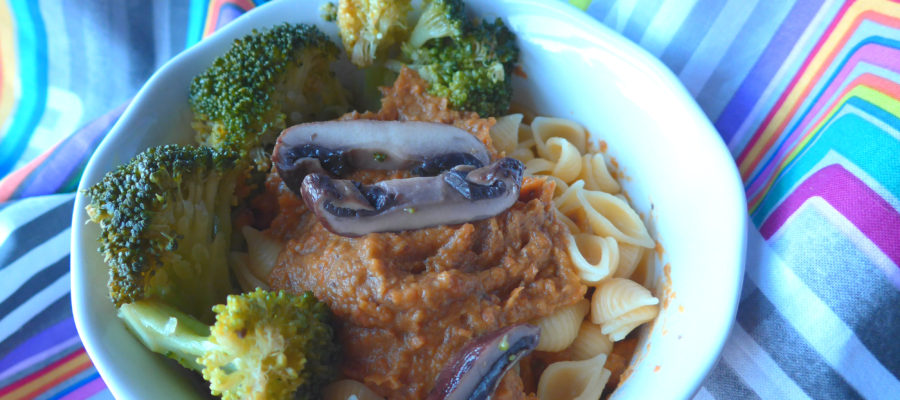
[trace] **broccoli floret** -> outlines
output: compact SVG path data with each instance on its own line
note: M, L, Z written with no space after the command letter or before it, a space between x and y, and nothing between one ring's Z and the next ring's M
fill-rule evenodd
M423 11L410 35L408 42L413 47L420 47L428 41L432 39L447 37L457 38L462 34L467 22L464 12L464 7L461 0L425 0L423 7Z
M211 392L225 399L309 399L318 398L322 388L336 378L339 352L330 323L331 314L326 304L319 301L309 292L297 297L283 292L273 293L258 289L254 292L228 296L226 304L215 305L215 324L211 327L165 304L152 301L140 301L119 307L119 315L140 341L152 351L167 355L186 367L200 372L209 383Z
M432 40L418 47L406 42L402 47L407 66L417 71L421 77L429 83L429 92L435 95L448 98L452 106L457 109L477 112L482 117L500 115L508 109L512 92L511 74L518 58L519 51L515 41L515 36L499 18L494 23L488 22L471 26L458 38L445 37L438 40Z
M411 9L410 0L339 0L337 20L340 35L351 62L360 67L372 65L375 59L383 55L392 44L404 40L407 32L406 19L407 15Z
M237 151L242 158L253 161L259 170L267 171L270 164L268 155L279 133L287 126L306 121L333 119L350 109L346 93L329 67L339 54L339 48L313 25L285 23L263 32L256 31L234 42L230 50L216 60L208 70L194 78L190 91L190 102L194 115L193 127L197 132L197 141L203 145Z
M85 192L91 199L86 208L90 219L100 225L99 250L110 267L109 293L116 306L144 299L158 300L179 308L200 319L212 321L211 307L223 300L233 287L226 257L230 247L231 225L231 210L236 201L235 191L245 175L238 166L238 157L234 152L201 147L167 145L149 149L108 174Z
M337 19L337 5L333 2L326 2L321 5L319 9L321 14L322 19L328 22L335 22Z

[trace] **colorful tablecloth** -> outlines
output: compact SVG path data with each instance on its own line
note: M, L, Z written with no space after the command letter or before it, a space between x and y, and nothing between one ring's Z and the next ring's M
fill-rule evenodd
M649 50L671 68L695 97L731 149L744 180L752 222L744 287L737 319L720 361L695 398L834 399L900 399L900 122L900 2L888 0L572 0L592 16ZM253 0L107 1L0 0L0 178L0 250L0 399L39 398L111 398L82 347L72 319L69 292L69 241L73 191L88 157L150 74L170 57L256 5Z

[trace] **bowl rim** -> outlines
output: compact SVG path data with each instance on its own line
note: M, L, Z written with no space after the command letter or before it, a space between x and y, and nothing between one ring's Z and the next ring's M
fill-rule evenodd
M545 8L561 14L586 31L596 33L603 38L627 49L621 56L646 67L662 81L667 83L666 90L683 99L685 104L704 120L708 127L703 134L703 140L715 142L710 145L718 150L712 156L720 160L724 157L731 166L729 173L731 188L721 188L737 200L734 204L738 217L732 221L739 240L736 269L730 282L722 282L733 296L724 312L710 329L715 329L715 343L710 345L707 352L710 356L705 364L703 372L687 387L688 392L682 393L686 398L696 392L719 359L735 320L744 276L747 240L747 230L752 225L747 221L746 202L742 182L732 156L721 137L681 82L661 61L642 48L601 23L586 13L563 1L521 0L495 0L496 3L505 3L510 7L521 5ZM261 27L254 16L264 13L270 8L288 7L291 0L276 0L254 8L189 48L185 49L158 68L142 86L121 116L91 155L80 180L73 211L70 268L72 309L76 326L86 351L109 389L116 398L124 398L128 392L105 366L108 362L107 353L93 337L99 327L89 326L84 316L89 310L88 298L90 292L85 268L77 266L86 250L79 239L85 221L81 217L86 201L83 191L93 183L88 181L88 172L98 168L101 163L95 156L111 144L125 126L146 106L149 88L156 86L178 65L194 58L199 53L210 47L220 45L241 36L252 27Z

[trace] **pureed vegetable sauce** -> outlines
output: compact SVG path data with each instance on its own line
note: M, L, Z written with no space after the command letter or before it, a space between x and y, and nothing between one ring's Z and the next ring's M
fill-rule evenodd
M527 177L518 202L505 212L483 221L394 233L375 233L356 238L337 236L322 227L297 196L279 184L279 177L272 173L267 186L270 194L277 195L280 210L268 232L286 244L269 279L271 287L299 294L309 289L330 306L339 321L338 335L344 351L342 372L390 398L423 398L431 388L436 377L455 352L475 337L510 325L532 321L583 298L587 288L581 284L566 250L565 226L555 216L552 203L553 183ZM385 89L380 113L348 114L345 119L420 120L453 124L468 131L483 141L493 154L489 133L494 119L478 119L475 114L448 110L446 100L427 95L426 84L413 72L404 69L392 88ZM509 373L495 397L524 398L523 384L516 373ZM406 173L361 171L349 178L365 183L401 177Z

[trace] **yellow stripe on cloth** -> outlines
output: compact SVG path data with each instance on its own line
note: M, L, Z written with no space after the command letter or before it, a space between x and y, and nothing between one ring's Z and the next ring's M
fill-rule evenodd
M13 19L9 2L5 1L0 1L0 137L4 136L3 126L10 126L7 122L11 117L16 101L16 94L19 90L20 83L18 80L18 64L16 54L16 37L15 22Z
M0 396L0 400L16 400L29 398L33 398L41 393L89 367L92 365L90 359L86 353L82 350L81 354L78 355L29 382L22 386L3 396Z

